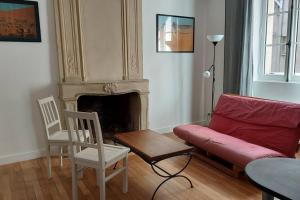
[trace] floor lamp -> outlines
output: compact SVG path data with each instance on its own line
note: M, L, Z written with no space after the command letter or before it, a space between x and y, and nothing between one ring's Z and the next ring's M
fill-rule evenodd
M215 83L215 54L216 46L224 37L224 35L207 35L207 38L214 46L213 63L210 68L203 73L203 75L205 78L209 78L212 72L213 79L212 82L212 91L211 102L212 100L211 107L211 114L212 116L214 105L214 101Z

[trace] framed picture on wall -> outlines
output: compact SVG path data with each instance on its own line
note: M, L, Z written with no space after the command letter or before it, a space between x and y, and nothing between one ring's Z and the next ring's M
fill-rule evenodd
M40 24L39 19L39 15L38 2L30 1L6 0L0 0L0 41L11 41L34 42L41 42Z
M156 46L157 52L167 52L174 53L178 52L185 53L194 53L194 39L195 21L195 17L188 17L171 15L157 14L156 17Z

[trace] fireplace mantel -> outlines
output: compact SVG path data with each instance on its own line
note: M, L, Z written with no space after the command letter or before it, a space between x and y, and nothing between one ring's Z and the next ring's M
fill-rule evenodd
M60 97L62 104L62 109L77 110L77 101L80 96L85 95L114 95L135 92L139 94L141 105L141 122L140 129L146 129L148 125L148 103L149 81L143 78L142 43L142 0L91 0L87 1L77 0L54 0L57 41L60 79L59 83Z
M140 112L141 120L140 129L148 129L148 101L149 87L148 89L149 84L148 80L144 79L137 80L127 80L113 81L93 82L89 83L87 82L77 83L79 82L71 83L65 83L59 84L60 92L60 97L66 109L77 111L77 101L80 96L85 95L102 95L102 96L123 94L128 93L135 92L139 94L140 102L141 110L140 108L141 114Z
M141 95L148 95L149 91L148 84L149 86L149 84L148 80L144 79L140 79L138 80L124 80L116 81L94 82L89 82L91 83L86 82L78 83L79 82L73 83L65 83L59 84L60 90L60 95L63 100L68 100L75 101L82 95L92 94L99 95L107 95L122 94L126 93L135 92L139 93Z

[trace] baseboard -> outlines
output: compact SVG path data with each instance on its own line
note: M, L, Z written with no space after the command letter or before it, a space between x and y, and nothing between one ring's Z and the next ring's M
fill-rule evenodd
M164 133L168 133L173 132L173 128L180 125L192 124L205 125L207 123L204 119L203 121L191 122L184 123L180 124L173 125L171 126L160 128L151 129L150 127L150 129L154 131L162 134Z
M11 154L11 155L0 156L0 165L3 165L18 162L28 160L39 158L45 155L45 151L44 149L40 149L40 150L33 151L22 153Z
M21 153L12 154L3 156L0 156L0 165L3 165L17 162L29 160L38 158L42 157L46 154L45 149L39 149L39 150ZM173 131L173 128L179 125L188 124L194 124L205 125L206 123L206 121L204 120L202 121L192 122L188 123L190 122L179 124L178 124L167 127L152 129L152 130L162 134L165 133L169 133Z

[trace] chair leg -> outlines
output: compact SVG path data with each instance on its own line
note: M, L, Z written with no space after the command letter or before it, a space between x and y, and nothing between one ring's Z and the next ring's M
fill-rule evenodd
M81 166L77 166L77 169L81 169L80 170L78 174L78 178L82 178L83 176L83 168ZM74 146L73 147L73 151L77 153L81 151L81 147L77 145L76 145Z
M76 164L72 164L72 198L73 200L77 200L78 199L77 182L77 166Z
M52 174L51 169L52 168L51 163L51 152L50 145L48 145L47 150L47 157L48 171L48 178L51 178Z
M60 146L60 167L63 167L63 146Z
M124 169L123 174L123 193L127 193L128 189L128 156L126 155L127 156L123 158L123 165Z
M84 168L81 166L80 166L77 168L79 172L78 174L78 178L83 178L83 172Z
M77 145L76 144L74 151L78 153L79 152L81 151L81 147Z
M95 169L96 171L96 182L98 183L96 183L99 188L100 186L100 170L99 169Z
M105 200L105 195L106 197L105 190L105 171L103 170L97 170L98 172L99 179L97 176L98 181L97 179L97 183L99 180L99 186L100 196L100 200Z
M73 146L68 145L68 149L67 147L68 153L68 158L71 158L71 152L73 149L72 150Z

